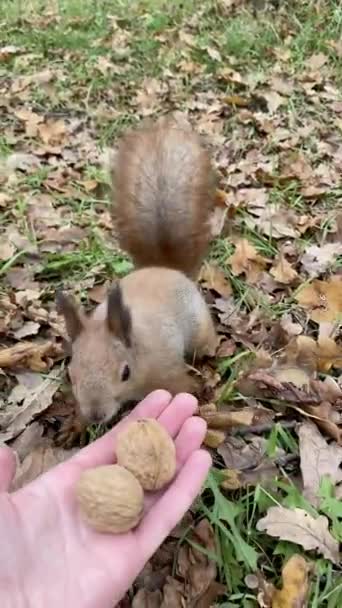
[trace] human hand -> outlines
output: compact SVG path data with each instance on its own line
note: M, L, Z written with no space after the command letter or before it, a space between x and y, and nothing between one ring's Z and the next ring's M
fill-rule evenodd
M206 425L201 418L193 416L197 407L196 398L186 394L180 394L173 399L164 391L155 391L143 401L121 422L107 434L21 489L11 494L6 493L15 472L14 454L7 448L0 449L0 520L1 538L0 561L0 603L3 608L42 608L46 606L69 608L113 608L124 595L146 563L189 508L198 493L210 467L211 461L209 454L199 449L205 435ZM120 428L128 422L141 417L157 418L175 440L177 455L177 476L166 490L149 497L144 518L136 529L121 535L100 534L90 529L81 519L75 499L75 484L83 470L99 465L113 463L116 436Z

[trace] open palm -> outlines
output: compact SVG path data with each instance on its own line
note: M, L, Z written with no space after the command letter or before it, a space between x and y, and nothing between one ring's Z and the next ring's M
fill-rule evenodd
M173 399L164 391L156 391L139 404L132 413L111 431L67 461L60 464L20 490L11 494L6 492L14 473L14 459L10 451L4 448L0 453L0 519L1 538L0 561L0 603L3 608L42 608L46 606L69 608L113 608L130 586L145 564L190 506L200 489L210 466L210 456L200 449L206 427L203 419L193 416L198 402L188 394L179 395ZM82 470L99 465L114 463L115 438L121 425L140 417L156 417L175 440L177 454L178 474L167 490L147 498L144 518L134 531L120 535L107 535L94 532L81 521L75 499L75 484Z

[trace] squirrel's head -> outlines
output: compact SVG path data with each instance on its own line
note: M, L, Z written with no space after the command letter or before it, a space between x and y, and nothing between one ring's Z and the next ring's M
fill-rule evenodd
M71 344L71 359L69 370L73 391L83 417L90 422L102 423L107 422L116 414L124 402L130 400L135 385L132 353L131 349L132 329L131 311L124 305L121 288L118 284L108 294L106 314L104 319L95 319L86 316L84 312L77 306L73 299L61 292L57 293L57 309L64 317L67 331Z

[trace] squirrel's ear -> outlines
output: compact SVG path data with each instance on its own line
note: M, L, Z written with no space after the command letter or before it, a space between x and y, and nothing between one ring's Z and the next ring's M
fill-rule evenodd
M65 320L67 332L71 340L74 341L78 336L82 330L83 326L79 311L77 306L73 299L74 298L69 297L61 291L56 292L56 307L58 312L63 315Z
M132 323L130 311L125 305L123 301L122 291L120 285L118 284L113 288L111 289L108 295L107 314L107 323L110 330L113 334L117 336L129 347L131 346L131 335Z

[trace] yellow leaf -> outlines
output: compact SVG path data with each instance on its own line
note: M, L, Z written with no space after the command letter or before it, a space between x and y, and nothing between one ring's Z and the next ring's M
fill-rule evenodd
M272 608L305 608L307 605L307 599L309 584L308 574L310 570L310 566L302 556L295 554L288 560L283 569L282 574L283 586L281 590L275 590L272 600Z

